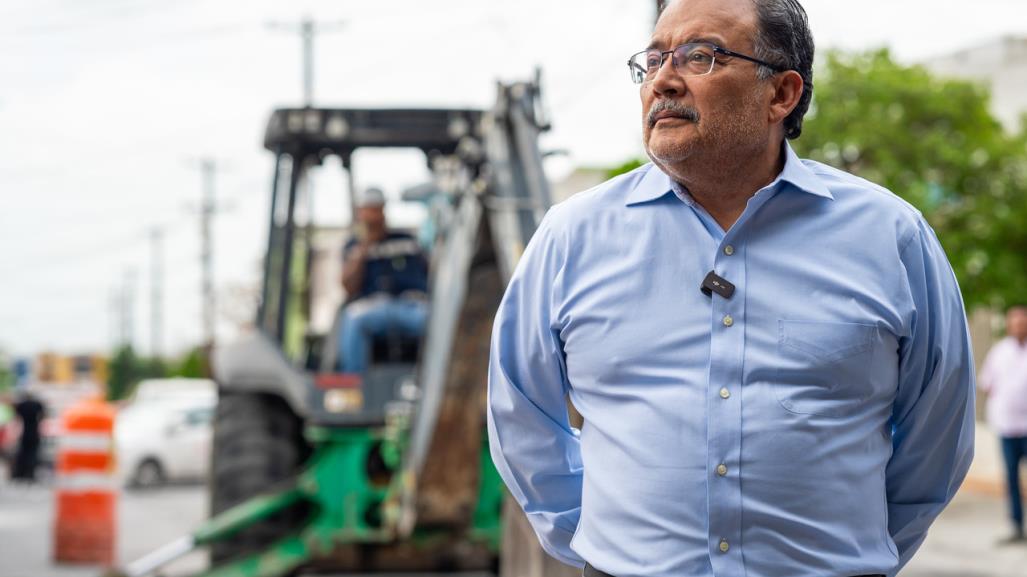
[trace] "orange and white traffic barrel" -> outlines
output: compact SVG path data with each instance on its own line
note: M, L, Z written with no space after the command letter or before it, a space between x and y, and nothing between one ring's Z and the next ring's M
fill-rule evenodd
M58 439L56 465L56 514L54 526L54 561L60 563L78 563L113 566L115 555L117 499L118 489L115 476L113 433L116 412L113 406L98 398L93 398L78 403L67 410L61 419L62 429Z

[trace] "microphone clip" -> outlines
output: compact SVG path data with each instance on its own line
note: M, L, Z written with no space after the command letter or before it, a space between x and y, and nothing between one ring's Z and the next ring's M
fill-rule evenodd
M735 291L735 286L725 279L717 275L714 271L710 271L704 279L700 287L702 293L711 298L714 292L726 299L730 299Z

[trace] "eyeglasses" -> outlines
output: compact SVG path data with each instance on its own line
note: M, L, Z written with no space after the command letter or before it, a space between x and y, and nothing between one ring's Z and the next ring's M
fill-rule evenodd
M700 76L708 74L713 70L717 55L728 58L735 57L768 67L776 72L782 72L789 68L773 64L742 54L728 50L707 42L685 43L669 51L661 51L657 49L649 49L632 55L628 62L632 80L636 84L651 81L670 54L673 67L681 76Z

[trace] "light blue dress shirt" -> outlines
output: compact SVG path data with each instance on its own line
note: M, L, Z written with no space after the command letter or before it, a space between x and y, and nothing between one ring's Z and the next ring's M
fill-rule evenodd
M956 280L934 233L914 208L879 186L819 163L800 160L786 143L784 168L776 180L753 195L737 222L726 232L662 171L649 164L555 205L547 214L519 262L494 323L489 379L488 422L492 456L510 491L524 509L547 553L579 568L585 562L618 577L840 577L880 573L895 575L920 546L932 521L951 499L968 470L973 448L973 366L965 315ZM701 293L700 282L711 269L738 287L731 298ZM568 424L567 395L585 419L580 431Z

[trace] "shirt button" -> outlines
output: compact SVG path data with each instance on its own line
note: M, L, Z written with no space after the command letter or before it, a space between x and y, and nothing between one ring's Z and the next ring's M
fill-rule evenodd
M731 245L726 245L723 249L724 254L728 256L732 256L734 254L735 250L733 246Z
M726 553L728 552L730 547L728 541L724 539L722 539L719 544L719 549L721 553Z
M717 466L716 471L718 475L722 477L726 475L728 472L728 468L725 464L721 464Z
M728 399L730 396L730 391L726 388L721 388L719 392L720 397L724 399Z
M723 319L723 324L728 327L731 327L733 324L733 319L730 315L726 315Z

